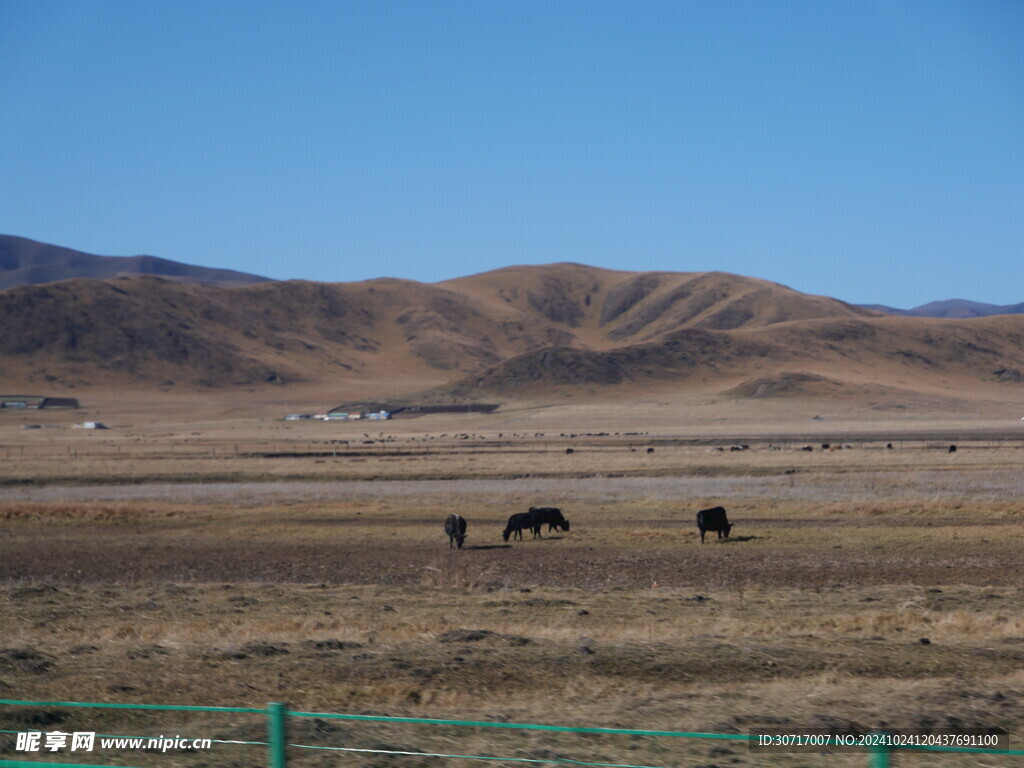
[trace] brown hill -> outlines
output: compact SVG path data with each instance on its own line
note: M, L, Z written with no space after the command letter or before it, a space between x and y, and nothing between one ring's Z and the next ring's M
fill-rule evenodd
M754 398L869 391L872 387L940 391L970 385L1020 388L1024 373L1024 316L1007 316L969 320L937 320L886 316L823 297L807 296L772 283L720 273L629 273L568 264L510 268L431 285L388 279L339 285L292 281L226 287L184 283L151 277L69 281L0 291L0 389L19 391L45 382L49 389L102 383L124 387L252 387L297 382L337 385L387 381L391 393L432 388L434 399L537 397L549 392L610 394L625 387L666 387Z
M569 264L512 267L445 282L438 285L474 297L492 307L502 306L538 316L567 330L580 342L599 347L650 341L683 328L731 330L794 320L830 317L876 317L879 313L829 298L805 295L776 283L719 272L689 273L648 272L622 272Z
M627 384L650 388L663 386L729 393L738 397L828 396L842 392L911 391L963 395L965 387L999 388L1024 383L1024 317L1004 316L966 321L907 318L821 318L727 331L685 328L648 343L628 345L603 351L562 348L533 351L466 377L446 389L453 397L536 397L552 387L564 391L582 387L590 389Z
M267 278L231 270L209 268L191 265L151 256L116 257L95 255L14 236L0 235L0 290L16 286L46 283L76 278L106 279L129 275L154 275L181 281L223 285L241 285L266 281Z
M425 384L436 384L530 349L546 346L570 338L551 324L516 313L487 312L472 299L435 286L390 279L351 284L325 284L291 281L230 288L173 282L150 276L107 281L75 280L37 286L24 286L0 292L0 315L5 331L0 336L0 382L41 381L70 385L101 381L129 384L180 384L212 387L293 381L321 382L341 378L395 374L421 378Z

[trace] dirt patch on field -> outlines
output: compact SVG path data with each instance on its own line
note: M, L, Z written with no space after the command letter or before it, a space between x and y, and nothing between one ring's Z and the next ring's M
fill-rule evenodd
M368 538L362 529L344 536L347 526L330 525L343 534L323 540L308 534L299 539L271 536L266 529L255 536L224 534L183 526L158 531L130 530L82 525L69 532L47 527L15 531L0 541L0 581L75 584L164 582L252 582L408 585L420 584L440 567L458 570L475 583L489 587L536 586L583 588L610 587L758 585L764 587L816 587L838 585L919 584L1016 585L1019 553L999 540L1001 527L995 525L988 543L984 542L984 526L976 525L971 539L908 551L895 544L857 545L855 528L845 527L844 544L815 541L813 546L799 546L799 526L787 526L784 538L765 533L700 544L685 541L674 547L644 541L575 543L571 534L503 545L498 534L495 544L478 544L450 552L445 545L414 540L427 537L435 526L422 525L423 533L410 541L398 537ZM696 534L675 530L681 539Z

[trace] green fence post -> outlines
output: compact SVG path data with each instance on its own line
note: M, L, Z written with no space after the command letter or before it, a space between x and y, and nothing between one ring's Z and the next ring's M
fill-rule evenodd
M869 747L871 755L869 764L871 768L890 768L890 758L889 760L890 751L886 746L877 744Z
M269 768L286 768L285 705L277 702L272 702L267 705L269 754Z

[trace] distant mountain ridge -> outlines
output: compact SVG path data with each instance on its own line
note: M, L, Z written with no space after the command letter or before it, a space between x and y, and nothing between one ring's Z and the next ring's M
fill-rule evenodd
M883 305L857 305L864 308L899 316L962 319L999 315L1018 314L1024 314L1024 302L1012 305L997 305L960 299L949 299L947 300L930 302L912 309L907 310L899 309Z
M94 255L13 235L0 235L0 290L22 285L33 285L77 278L106 279L136 275L151 275L179 281L212 285L237 286L273 281L269 278L238 271L197 266L148 255L124 257ZM902 309L880 304L849 305L860 309L898 316L963 319L1008 314L1024 314L1024 302L1011 305L997 305L960 299L928 302L912 309ZM617 307L650 293L659 280L658 276L680 273L645 272L620 289L619 296L606 311L614 313ZM451 283L467 278L456 278L439 284ZM547 311L556 311L553 305Z
M127 257L99 256L11 235L0 235L0 291L22 285L31 285L77 278L107 279L131 275L154 275L178 281L218 285L244 285L267 281L265 277L229 270L195 266L157 257L144 255Z
M827 297L808 295L770 281L719 272L630 272L561 263L510 267L433 284L389 278L347 283L260 280L247 284L210 284L198 277L135 275L103 279L63 279L43 285L19 285L0 292L0 391L60 390L94 386L226 389L299 383L363 393L376 382L406 382L418 402L460 402L587 397L616 398L657 391L716 393L730 397L854 397L881 404L902 403L909 392L955 397L971 388L1018 397L1024 382L1024 314L960 319L888 315ZM9 272L27 268L2 250L0 266Z

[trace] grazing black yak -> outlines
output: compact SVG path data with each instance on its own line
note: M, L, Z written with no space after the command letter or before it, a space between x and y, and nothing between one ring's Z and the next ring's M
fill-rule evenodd
M449 548L451 549L453 543L456 544L458 549L462 549L466 534L467 524L465 519L455 513L451 513L446 519L444 525L444 529L450 540Z
M546 523L549 527L549 532L556 530L569 531L569 521L564 518L560 509L552 507L530 507L529 510L535 529L539 530L542 525Z
M701 542L703 545L706 531L716 531L719 539L730 537L729 536L732 526L728 521L725 508L720 506L703 510L697 512L696 521L700 532Z
M517 513L510 516L506 528L503 532L503 539L507 542L510 536L514 533L519 540L522 540L522 529L532 530L535 538L540 537L540 524L534 524L531 513L526 513Z

